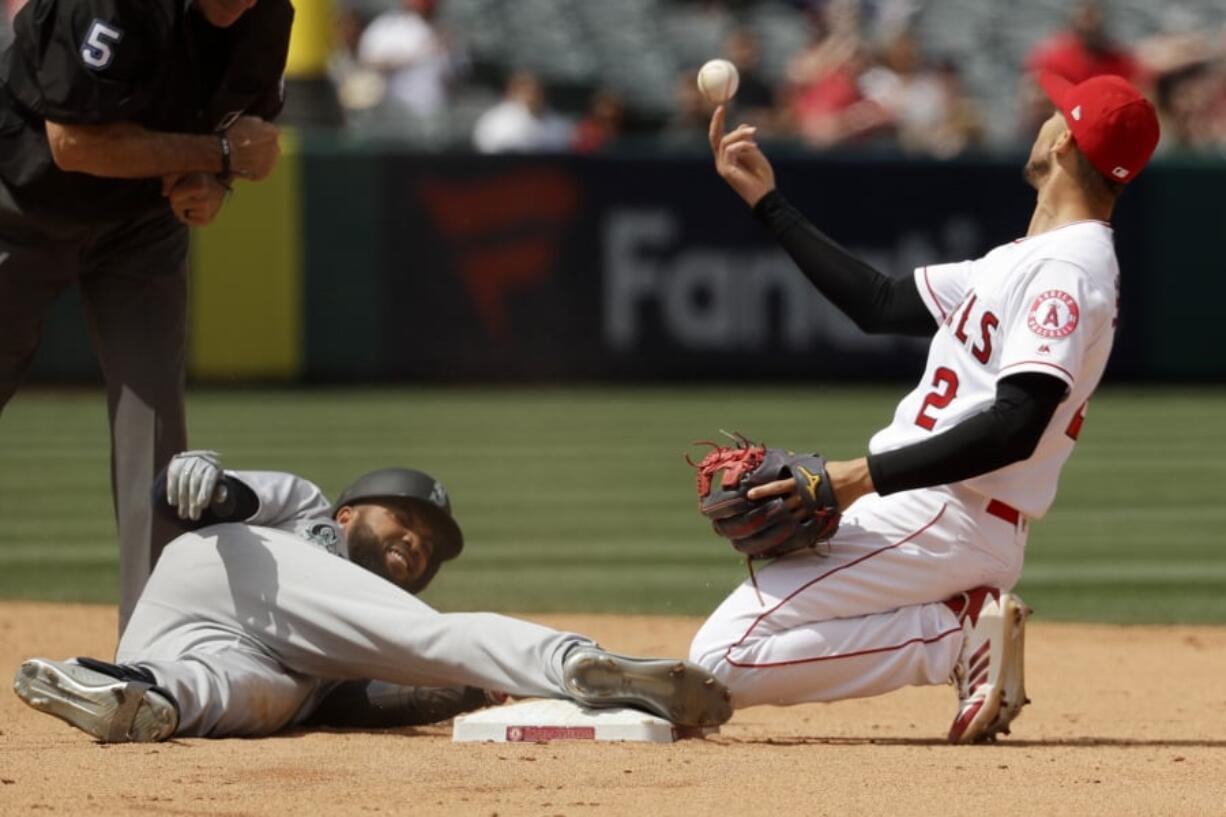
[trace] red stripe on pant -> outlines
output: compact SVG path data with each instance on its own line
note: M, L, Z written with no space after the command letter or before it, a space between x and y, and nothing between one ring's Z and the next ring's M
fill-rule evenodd
M900 644L852 653L832 656L822 656L761 664L736 662L731 656L733 650L743 644L761 623L806 590L832 575L864 562L880 554L896 548L915 538L932 526L943 516L948 505L943 505L937 514L928 522L899 541L873 551L846 564L832 569L806 583L790 594L769 610L758 616L742 636L726 650L724 660L731 665L742 668L762 668L781 667L871 654L896 650L917 642L934 643L956 632L962 632L962 626L943 632L930 639L916 638Z
M842 654L766 663L744 663L738 662L726 655L725 659L728 664L741 668L777 668L833 660L844 659L899 650L916 643L930 644L935 643L953 634L962 632L963 628L959 626L943 632L931 638L918 637L892 646L877 648Z

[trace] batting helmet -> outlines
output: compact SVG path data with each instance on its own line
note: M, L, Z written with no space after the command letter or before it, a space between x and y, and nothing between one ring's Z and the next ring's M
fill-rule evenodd
M393 467L370 472L358 478L342 493L333 506L333 517L342 507L369 502L384 502L405 507L412 511L422 513L438 534L433 560L433 565L457 557L463 548L463 534L453 517L448 493L442 484L429 475L419 470Z

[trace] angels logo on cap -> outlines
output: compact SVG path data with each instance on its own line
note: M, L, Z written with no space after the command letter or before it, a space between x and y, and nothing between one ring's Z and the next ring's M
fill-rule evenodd
M1038 83L1051 101L1064 115L1077 147L1096 169L1109 178L1122 182L1131 181L1146 165L1158 144L1160 133L1157 115L1153 105L1131 83L1119 76L1107 75L1096 76L1075 85L1054 72L1046 71L1038 75Z

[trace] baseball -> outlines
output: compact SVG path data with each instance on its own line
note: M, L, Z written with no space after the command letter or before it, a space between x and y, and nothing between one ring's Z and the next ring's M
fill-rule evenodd
M704 98L713 105L720 105L729 101L736 93L739 83L739 74L734 64L724 59L714 59L706 62L700 69L697 76L697 85Z

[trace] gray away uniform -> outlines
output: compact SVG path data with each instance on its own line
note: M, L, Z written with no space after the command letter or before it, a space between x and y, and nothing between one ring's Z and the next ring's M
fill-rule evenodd
M167 546L139 600L117 650L118 662L148 668L180 706L179 736L264 736L307 719L339 681L371 679L398 684L438 687L464 685L502 691L518 696L565 697L561 662L572 645L593 643L584 637L489 613L440 613L392 583L349 561L342 531L330 516L330 505L317 486L293 475L269 472L225 472L250 487L259 499L259 510L245 522L212 525L178 537Z

